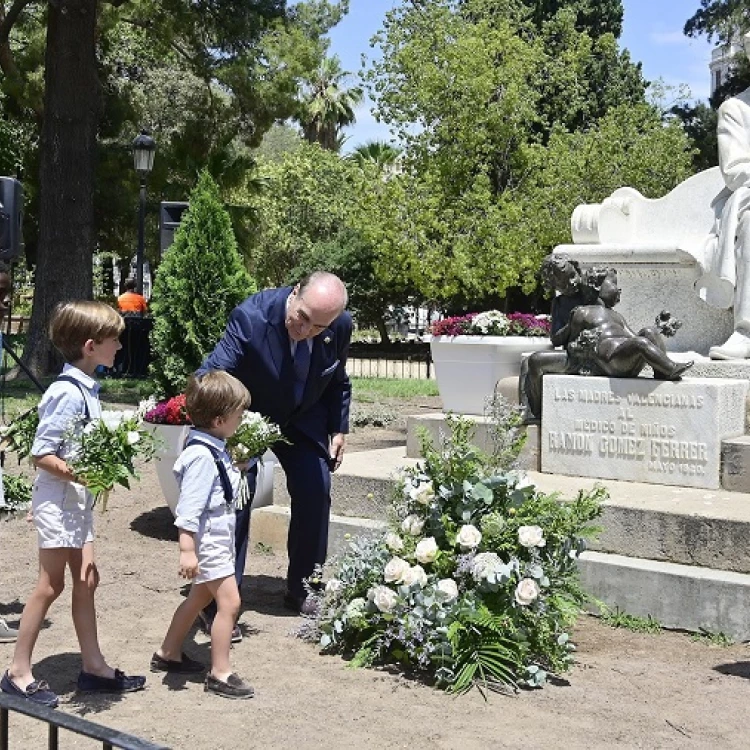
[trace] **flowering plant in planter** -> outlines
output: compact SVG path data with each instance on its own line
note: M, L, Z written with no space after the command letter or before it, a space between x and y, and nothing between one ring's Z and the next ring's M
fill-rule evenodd
M318 642L325 652L353 654L355 665L395 664L421 674L452 692L507 686L542 686L548 673L561 673L569 667L574 649L569 634L585 596L579 585L576 557L585 547L585 538L597 531L590 522L600 515L604 489L582 492L573 501L562 503L524 483L519 473L498 464L497 457L486 457L470 444L472 422L458 417L448 417L452 438L434 448L423 435L423 462L405 471L393 501L390 529L380 537L354 538L347 551L333 563L332 576L318 598L318 613L302 630L301 636Z
M479 313L470 313L466 315L450 317L434 322L431 327L431 332L433 336L483 335L500 336L548 337L550 332L550 321L548 316L537 316L525 313L514 313L506 314L496 310Z
M179 394L168 399L159 401L153 396L142 402L139 406L138 412L143 414L143 420L149 423L175 425L179 426L192 424L186 410L185 401L186 397L185 394Z

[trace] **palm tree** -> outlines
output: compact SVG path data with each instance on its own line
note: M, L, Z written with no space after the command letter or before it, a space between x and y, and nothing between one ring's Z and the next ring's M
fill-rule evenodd
M349 158L361 167L370 164L375 165L379 171L392 171L402 150L384 141L373 140L359 146L351 153Z
M317 143L328 150L337 152L341 144L339 137L342 128L355 122L354 108L363 101L363 89L357 86L349 88L345 86L349 73L342 70L338 55L323 60L318 68L306 82L297 117L302 127L305 139L311 143Z

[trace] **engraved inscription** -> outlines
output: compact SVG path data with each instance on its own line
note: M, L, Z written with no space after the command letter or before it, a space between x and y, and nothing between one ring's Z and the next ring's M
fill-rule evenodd
M653 421L653 407L665 409L666 413L704 409L704 396L687 393L631 393L621 396L608 389L588 388L555 388L552 393L554 401L603 406L602 418L586 417L575 417L571 429L549 430L547 446L550 452L566 455L592 456L609 461L642 461L649 471L659 474L705 475L705 466L709 459L707 442L676 439L678 428L669 421ZM648 413L639 419L640 407Z

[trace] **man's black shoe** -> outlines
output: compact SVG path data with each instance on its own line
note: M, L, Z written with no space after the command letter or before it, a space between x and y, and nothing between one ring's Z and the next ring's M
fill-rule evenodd
M294 612L299 613L306 598L304 595L295 595L287 591L284 596L283 601L284 608Z

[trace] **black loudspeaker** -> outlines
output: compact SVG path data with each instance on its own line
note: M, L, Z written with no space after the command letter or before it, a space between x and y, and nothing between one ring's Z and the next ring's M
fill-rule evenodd
M0 177L0 260L9 261L18 257L23 250L24 245L22 234L23 210L23 188L19 181L10 177Z
M181 222L182 216L189 206L189 202L172 202L164 201L160 203L160 249L162 254L170 247L174 240L174 235Z

